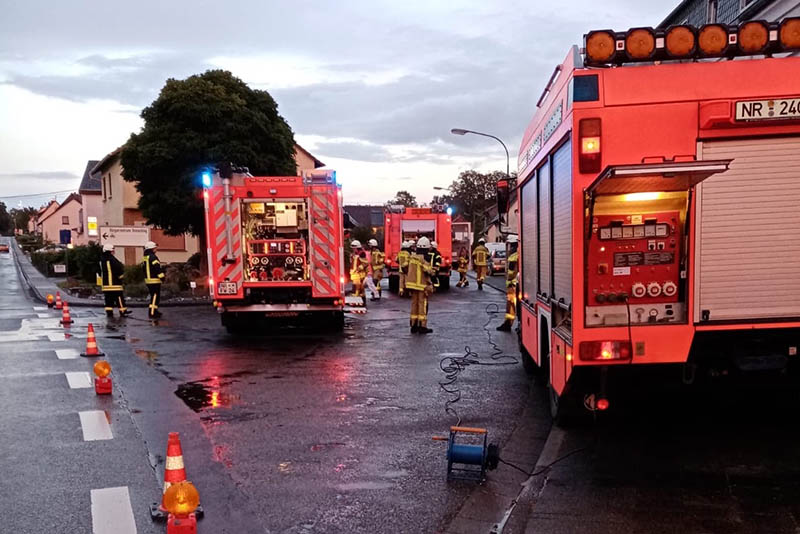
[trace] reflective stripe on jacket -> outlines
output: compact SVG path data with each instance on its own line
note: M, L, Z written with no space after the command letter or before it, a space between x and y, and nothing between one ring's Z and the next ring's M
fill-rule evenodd
M458 271L461 272L467 272L469 264L469 260L466 256L462 256L458 258Z
M371 258L371 262L373 270L382 270L385 265L385 254L377 249L375 249L370 252Z
M149 250L146 251L142 261L145 272L145 284L160 284L165 276L163 272L159 261L154 251Z
M425 259L422 255L414 253L409 256L408 271L406 278L406 288L416 290L423 291L431 284L430 276L433 271L432 267Z
M101 259L102 271L102 291L123 291L122 280L124 273L124 266L114 255L109 252L104 252Z
M509 256L507 262L507 271L506 286L509 287L516 286L517 282L518 266L519 257L518 259L518 252L515 252Z
M474 261L474 265L479 266L486 266L488 259L490 255L489 249L482 245L478 245L474 250L472 254Z
M397 260L400 270L405 271L408 265L410 254L409 250L400 250L397 256Z

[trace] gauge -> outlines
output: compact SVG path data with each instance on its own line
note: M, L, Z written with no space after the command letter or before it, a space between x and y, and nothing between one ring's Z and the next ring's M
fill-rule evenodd
M292 257L288 257L285 259L285 263L288 265L293 265L294 263L294 258Z
M656 234L656 226L654 225L645 225L645 237L654 237Z
M633 227L631 226L626 226L624 227L623 228L623 238L633 238L634 236Z
M254 266L259 264L260 263L260 259L257 257L251 257L250 260L250 264Z
M611 230L612 238L615 239L621 239L622 237L622 228L620 227L612 227Z
M295 264L298 265L302 265L304 262L304 260L302 256L299 256L295 257Z
M611 238L611 229L607 227L600 229L600 239L605 240L607 240Z
M633 231L635 239L636 238L640 238L645 237L645 227L642 225L638 225L633 227Z
M269 263L269 258L265 256L261 258L261 264L264 265L268 265Z
M669 229L667 224L660 224L656 226L656 236L660 237L664 237L668 236L669 232Z

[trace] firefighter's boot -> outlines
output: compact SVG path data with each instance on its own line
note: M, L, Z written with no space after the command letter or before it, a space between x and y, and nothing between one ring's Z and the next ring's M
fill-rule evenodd
M477 282L478 286L478 290L482 291L483 287L483 281L479 280Z
M112 318L114 317L113 310L106 310L106 315L108 318Z
M419 333L424 334L428 334L433 332L433 329L430 328L426 326L420 326L417 331Z
M512 327L512 321L508 320L505 320L501 325L496 328L497 331L502 331L507 332L511 331Z
M411 325L410 329L411 333L418 333L419 329L419 327L417 323L415 322Z

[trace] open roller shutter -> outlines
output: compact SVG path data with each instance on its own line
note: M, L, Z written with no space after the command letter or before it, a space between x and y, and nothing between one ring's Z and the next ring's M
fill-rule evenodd
M537 218L537 183L535 174L521 186L520 193L521 201L520 205L521 223L520 240L521 244L521 269L523 298L528 300L535 299L538 285L538 274L537 257L538 251Z
M736 320L800 317L800 137L707 142L702 144L701 159L733 159L727 172L709 178L698 187L698 222L697 241L695 321Z
M557 301L562 299L566 305L571 304L572 278L572 211L571 207L572 177L571 142L568 141L555 152L552 159L553 173L553 255L554 297Z
M538 202L539 208L538 212L539 232L539 275L540 277L539 292L545 294L549 297L553 295L551 270L552 264L551 260L552 256L551 223L552 212L551 209L551 193L550 166L548 162L538 170Z

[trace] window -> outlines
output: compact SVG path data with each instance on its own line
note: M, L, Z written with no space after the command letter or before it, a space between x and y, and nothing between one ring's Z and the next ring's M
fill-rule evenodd
M108 197L109 199L112 198L112 184L111 186L112 178L110 171L107 177L108 183Z
M102 180L101 187L103 195L103 201L107 200L107 192L106 177L104 174L101 178Z
M709 0L707 10L707 23L715 23L717 19L717 0Z
M69 223L69 217L67 216L62 216L62 224L64 225L68 225Z
M739 8L740 12L747 8L748 6L754 2L754 0L740 0L739 4Z

